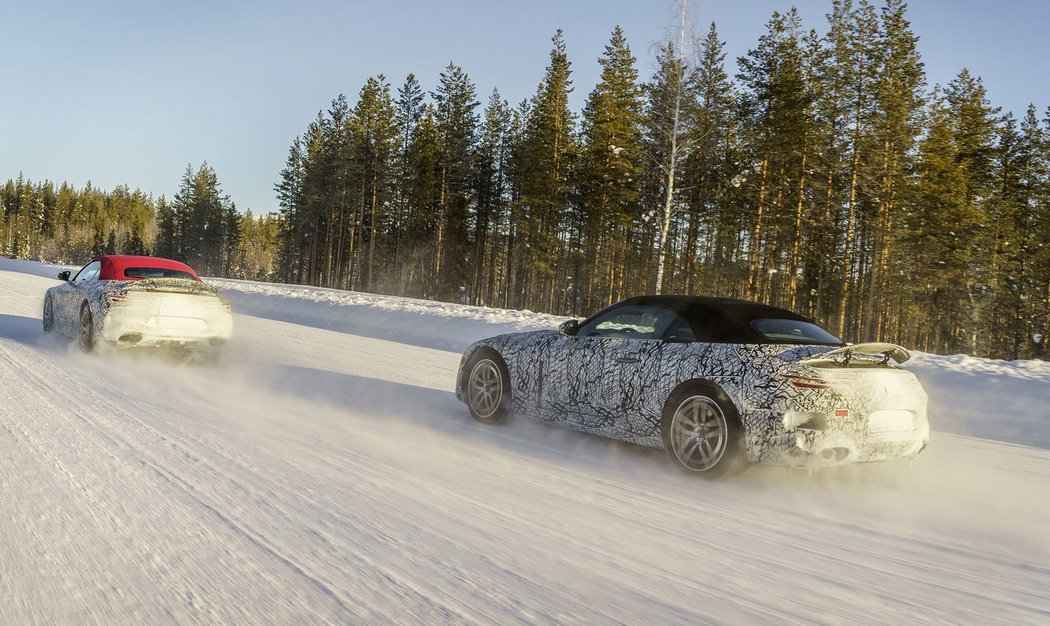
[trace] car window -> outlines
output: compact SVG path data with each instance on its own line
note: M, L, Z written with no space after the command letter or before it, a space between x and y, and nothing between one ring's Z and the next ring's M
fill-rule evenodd
M609 337L639 339L662 339L669 328L681 319L674 313L662 308L646 305L626 305L601 314L584 323L576 334L581 337Z
M99 274L101 265L100 261L92 261L79 271L72 281L75 283L81 283L89 281L96 280Z
M173 278L186 279L196 281L197 279L191 274L184 271L172 269L141 267L129 267L124 270L124 276L128 278L140 278L144 279L167 278Z
M692 342L697 340L695 334L687 321L676 314L675 319L668 328L663 337L664 341L681 343L688 342Z
M776 342L800 344L815 344L842 345L842 341L814 324L803 321L784 319L760 319L752 321L752 327L767 339Z

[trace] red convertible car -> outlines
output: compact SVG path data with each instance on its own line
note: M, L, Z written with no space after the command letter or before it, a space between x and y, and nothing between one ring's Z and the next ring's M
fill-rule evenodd
M100 342L117 347L170 347L206 351L219 347L232 336L232 316L229 304L219 296L216 288L202 282L193 269L181 262L146 256L104 255L95 258L72 276L70 271L60 272L58 276L64 283L46 290L43 307L43 327L46 332L55 331L76 338L83 350L90 351Z

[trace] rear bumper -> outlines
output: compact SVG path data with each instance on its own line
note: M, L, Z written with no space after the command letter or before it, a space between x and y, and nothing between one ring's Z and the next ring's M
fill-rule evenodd
M208 319L198 318L153 316L145 318L115 317L108 317L104 320L99 337L103 340L119 347L169 347L214 348L222 345L232 337L232 316L228 314L211 315Z
M751 448L750 461L772 465L791 467L820 467L853 463L881 462L915 458L925 450L929 441L929 425L924 412L915 412L911 427L892 430L873 429L866 415L852 423L825 424L822 428L796 428L788 430L783 427L783 416L774 417L768 422L777 424L776 432L771 436L767 436L761 444Z
M792 467L818 467L851 463L881 462L915 458L925 449L929 441L929 427L908 432L883 434L878 436L830 431L806 431L791 434L777 452L776 458L764 459L768 463Z

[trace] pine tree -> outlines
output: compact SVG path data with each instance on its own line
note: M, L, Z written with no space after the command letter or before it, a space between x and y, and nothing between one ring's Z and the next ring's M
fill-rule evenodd
M180 246L174 249L173 258L190 263L201 275L224 276L237 241L236 210L229 198L220 191L217 174L207 163L203 163L194 173L191 164L185 169L179 190L170 206Z
M438 167L438 216L437 220L435 273L438 279L439 291L445 298L453 297L460 299L466 296L465 289L469 282L467 264L469 245L467 231L468 207L470 195L474 144L478 120L474 109L480 104L476 101L474 85L460 67L450 63L440 77L438 88L433 94L439 162Z
M573 134L575 119L568 106L568 96L572 89L571 71L561 30L557 30L552 40L553 45L544 78L529 104L518 161L521 224L517 229L519 246L517 274L512 284L514 295L511 300L512 306L553 311L564 311L567 305L562 298L556 296L559 278L564 291L570 278L566 275L558 277L565 263L562 241L565 220L571 196L571 168L576 148Z
M686 181L687 224L682 259L682 290L691 295L700 287L708 294L728 293L727 285L732 284L739 230L738 203L731 202L727 194L736 176L732 151L734 88L725 69L724 43L719 38L716 26L713 22L701 44L699 61L692 79L691 91L694 99L691 124L686 142L688 149L684 170ZM701 283L699 274L701 254L711 267L710 279Z
M368 215L366 225L367 252L362 248L362 254L365 258L362 287L369 292L375 288L376 242L382 232L380 228L382 222L388 221L388 216L381 213L388 204L388 196L390 192L390 175L397 143L396 112L389 85L383 75L368 79L360 94L352 116L355 169L361 173Z
M437 279L435 261L437 248L435 235L438 229L438 220L439 166L440 162L436 113L432 106L427 106L414 130L410 150L410 174L406 196L408 209L404 219L404 237L408 270L405 282L408 286L409 292L425 298L434 298L437 294Z
M908 172L912 170L915 139L919 133L919 116L923 105L924 73L917 49L917 39L904 15L906 6L902 0L888 0L881 15L878 57L881 63L877 78L875 100L877 107L872 132L875 143L870 170L874 185L871 242L870 277L863 309L864 337L880 341L888 334L897 334L903 329L899 322L891 332L889 312L893 304L888 300L900 284L899 278L891 280L891 275L900 277L908 265L900 262L898 241L903 238L901 215L912 191Z
M304 278L304 256L302 252L307 246L308 230L303 222L304 199L303 180L305 173L305 157L301 137L296 137L291 144L285 166L279 174L280 179L274 186L278 201L280 220L279 272L278 278L287 282L301 282Z
M398 91L396 105L397 148L393 166L394 180L392 189L393 199L392 203L393 221L391 236L393 270L396 274L394 280L397 287L396 292L404 294L406 287L406 278L405 269L408 264L404 247L405 232L410 200L410 182L412 175L412 142L423 111L424 93L414 74L410 73Z
M505 257L499 253L506 243L504 235L507 212L508 162L512 148L512 112L507 102L501 98L498 90L494 88L484 112L476 161L476 180L475 184L476 204L474 215L471 294L475 303L490 303L496 299L495 286L499 280L498 260Z
M584 308L590 310L600 303L608 304L625 292L631 260L628 247L629 232L637 219L644 217L648 222L656 218L656 211L646 211L644 216L639 214L638 200L643 151L641 126L642 116L642 101L635 62L621 28L616 26L599 62L602 68L601 80L589 96L582 117L583 142L579 183L582 195L581 200L586 221L585 246L593 252Z
M940 89L935 89L927 119L927 134L921 145L917 208L909 224L916 274L920 281L919 288L911 291L916 300L916 308L928 317L920 324L916 343L924 350L961 350L965 348L966 335L971 317L968 304L972 286L971 265L974 237L982 218L966 198L967 174L956 138L951 109Z
M813 143L814 98L809 79L810 70L805 66L800 21L796 10L784 15L774 13L758 46L738 61L741 68L739 78L744 88L741 117L749 125L747 157L753 164L754 176L746 179L750 196L747 293L749 297L789 306L795 294L788 294L790 284L777 279L777 274L793 273L785 261L794 240L801 236L797 229L802 211L809 168L808 162Z
M680 6L682 16L677 40L667 42L657 50L657 71L645 88L647 99L644 118L645 136L645 154L649 157L647 165L656 170L654 194L649 194L645 201L661 207L656 221L658 226L655 294L663 291L668 258L675 259L668 252L668 237L678 204L677 196L685 173L683 164L694 148L693 141L700 139L694 131L695 118L698 113L696 98L697 79L694 68L687 67L685 57L685 35L684 2ZM690 219L685 268L687 277L692 271L697 232L696 220ZM718 47L717 33L713 30L708 34L714 36L714 44ZM705 171L700 173L702 186L703 182Z
M961 282L965 289L965 299L958 304L957 330L960 339L968 342L959 346L977 352L980 348L980 342L987 339L978 331L979 320L986 315L985 309L996 270L997 259L994 253L994 229L990 229L989 200L995 187L994 156L999 109L991 107L981 78L972 76L966 68L945 88L945 98L952 119L953 137L957 152L956 158L964 177L960 191L964 204L964 217L951 232L965 250L958 255L970 260Z

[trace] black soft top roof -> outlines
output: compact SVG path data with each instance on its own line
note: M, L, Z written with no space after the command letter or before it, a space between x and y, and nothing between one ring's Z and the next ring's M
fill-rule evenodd
M753 328L751 322L761 319L784 319L811 322L811 320L790 311L769 305L731 298L695 296L661 295L648 295L629 298L614 306L633 304L658 306L675 312L688 322L698 341L717 343L778 343L767 338Z

